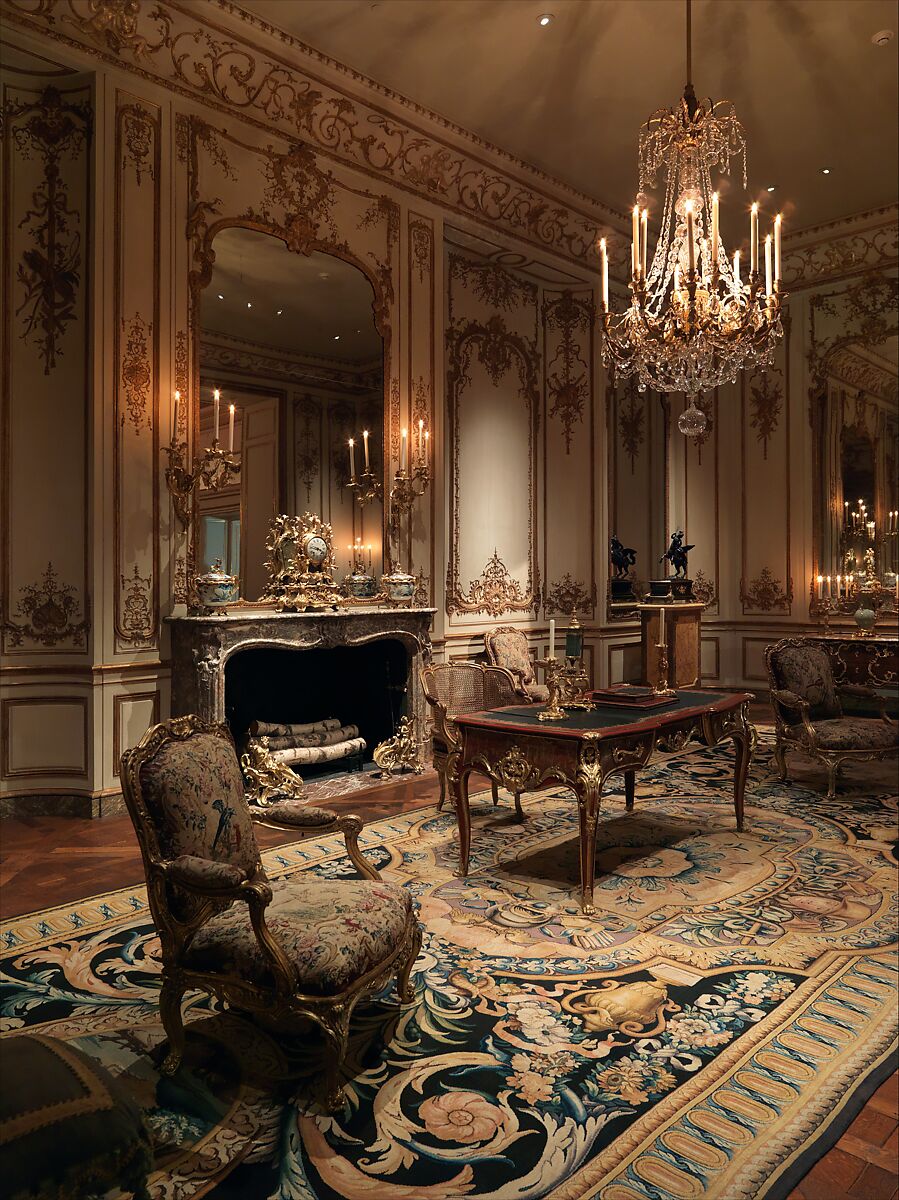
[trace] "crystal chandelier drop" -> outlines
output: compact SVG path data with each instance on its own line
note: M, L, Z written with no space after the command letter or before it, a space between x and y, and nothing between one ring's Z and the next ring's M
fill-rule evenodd
M696 402L701 393L735 380L740 369L768 365L782 332L781 311L785 296L781 284L781 214L776 215L772 233L765 234L760 265L758 204L751 205L749 270L742 270L740 250L729 259L719 232L719 194L712 190L712 172L729 175L731 157L741 159L744 190L746 186L746 145L744 129L729 101L698 103L691 81L691 0L686 0L687 83L678 108L656 110L641 128L639 142L639 194L632 212L631 305L623 314L612 313L609 306L608 257L605 239L600 242L602 268L603 363L620 376L637 375L639 391L684 392L690 401L678 424L685 435L697 436L705 429L706 417ZM648 217L646 189L655 188L661 175L666 179L660 230L650 265L648 261Z

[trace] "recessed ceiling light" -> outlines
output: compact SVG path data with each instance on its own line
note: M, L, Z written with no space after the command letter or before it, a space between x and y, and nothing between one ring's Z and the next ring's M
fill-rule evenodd
M325 280L330 277L328 272L324 271L319 272L319 279Z
M282 309L278 309L280 310L277 310L276 315L282 315L283 310Z
M218 298L219 300L223 300L224 298L223 294L218 294Z
M554 18L553 14L548 13L544 13L537 18L538 24L544 28L553 22Z
M827 175L829 175L831 172L829 168L823 168L822 170L822 174Z
M891 41L894 35L892 30L884 29L874 34L871 39L872 43L877 46L885 46Z
M771 185L767 187L767 190L770 194L774 192L776 188L776 185Z
M332 340L340 340L340 335L334 335L334 339Z

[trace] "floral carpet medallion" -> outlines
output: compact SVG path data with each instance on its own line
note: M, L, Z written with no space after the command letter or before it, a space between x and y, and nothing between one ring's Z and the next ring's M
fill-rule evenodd
M731 798L732 759L726 750L700 754L639 775L636 810L628 815L615 789L605 800L598 841L595 917L583 917L577 903L577 816L571 795L560 788L525 797L525 824L514 822L508 797L494 810L487 795L473 798L472 872L458 880L453 816L428 808L368 825L362 844L387 877L414 891L426 933L415 971L416 1003L401 1010L390 992L354 1015L345 1108L324 1116L309 1098L322 1047L316 1035L271 1037L196 992L186 998L189 1028L187 1064L174 1079L160 1079L150 1053L160 1044L158 947L142 889L126 890L15 920L4 927L2 1026L8 1036L27 1026L77 1043L128 1080L144 1109L158 1147L153 1197L276 1197L280 1200L539 1200L685 1200L696 1197L742 1200L783 1197L895 1062L897 1000L896 796L885 794L889 771L858 772L831 801L804 785L777 783L764 744L755 757L747 795L747 831L736 833ZM273 877L309 870L331 877L352 871L336 839L321 839L267 851L264 862Z

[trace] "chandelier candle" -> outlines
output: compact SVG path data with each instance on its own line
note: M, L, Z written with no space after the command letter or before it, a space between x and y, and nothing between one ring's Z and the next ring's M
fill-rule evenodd
M401 432L400 470L404 472L407 468L407 446L408 432L407 428L403 428Z
M174 394L173 433L173 441L177 439L179 423L180 391L176 390Z
M782 255L781 244L782 222L782 214L778 213L776 216L774 226L774 272L775 284L779 286L782 279Z
M348 442L349 451L350 469L351 480L355 480L356 476L355 467L355 453L354 448L355 444L353 438L350 438Z
M758 274L758 203L754 202L751 207L750 228L750 275Z
M213 445L217 445L219 437L219 420L220 398L220 392L217 387L213 392L214 398L214 432Z
M234 443L235 405L233 403L229 405L229 439L228 452L233 454Z
M719 221L719 195L715 191L712 196L712 222L711 245L711 259L712 265L711 269L713 282L717 280L718 270Z
M648 224L648 209L643 209L641 216L641 249L640 260L641 278L645 281L647 273Z
M603 312L608 312L609 304L609 275L607 245L605 237L600 242L602 269L601 294L601 302Z
M369 472L370 467L369 452L369 431L365 430L363 432L364 458L364 465L366 473Z
M772 238L769 233L765 238L765 267L766 295L769 299L773 296L772 254Z
M636 279L639 275L639 237L640 225L639 208L635 204L632 214L632 276Z

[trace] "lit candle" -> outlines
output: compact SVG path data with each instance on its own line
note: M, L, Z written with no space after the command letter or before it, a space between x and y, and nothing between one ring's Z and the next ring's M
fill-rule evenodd
M401 471L405 471L407 464L407 442L408 432L407 428L403 428L401 434L401 443L400 466Z
M220 396L220 392L217 387L214 391L214 444L218 442L219 430L219 418Z
M734 296L738 298L741 291L740 268L740 251L736 250L734 254L733 284Z
M549 627L549 658L555 658L555 620L550 618Z
M645 281L647 274L648 244L648 209L643 209L641 216L641 275Z
M772 239L770 234L765 236L764 250L765 256L765 266L766 296L770 297L773 293L772 254Z
M172 438L173 442L177 440L179 425L180 391L175 390L174 395L173 435Z
M711 242L711 269L714 276L717 272L719 233L719 195L715 191L712 196L712 219Z
M837 584L837 599L841 598L842 590L842 575L838 574L836 578Z
M817 577L817 597L819 601L823 599L823 576L819 574Z
M601 302L603 311L608 313L609 307L608 266L608 258L606 241L603 237L600 242L602 269Z
M228 449L229 453L233 453L234 445L235 406L233 403L229 405L229 442Z
M370 468L369 449L369 430L363 430L364 459L365 472L368 473Z
M639 207L635 205L632 211L632 276L637 277L639 273Z
M372 546L370 543L368 546L368 551L369 571L371 571L372 565Z
M419 461L423 461L423 454L424 444L423 433L424 423L423 419L419 419L418 424L418 436L417 453Z
M782 225L782 214L777 213L774 224L774 275L776 283L779 284L782 278L782 256L781 247Z
M659 644L663 649L666 645L666 611L664 606L659 606L660 628L660 637Z
M750 269L751 275L758 273L758 203L754 202L751 207L750 255Z
M829 599L833 596L832 590L832 578L829 574L826 578L826 593Z
M687 201L685 207L687 223L688 261L688 268L691 275L695 270L695 253L693 201Z
M424 457L427 462L429 455L429 442L430 434L427 429L424 434Z
M350 471L351 479L355 481L356 474L355 472L354 439L350 438L348 443L349 449Z
M848 529L849 523L849 502L845 500L844 505L844 523Z

